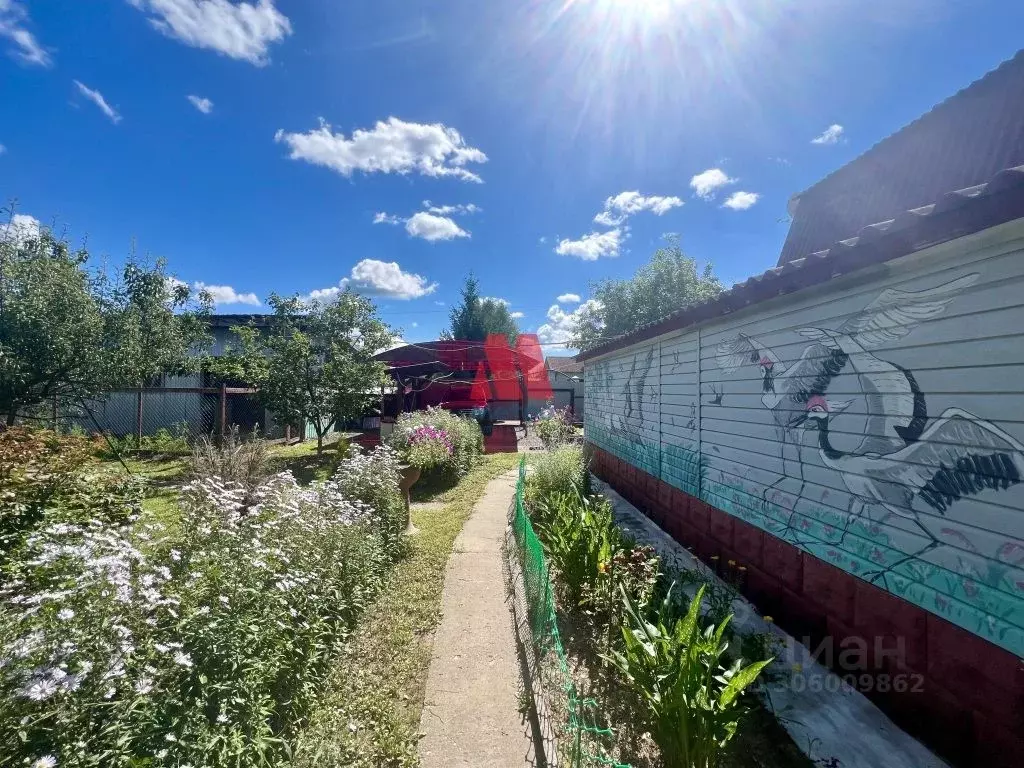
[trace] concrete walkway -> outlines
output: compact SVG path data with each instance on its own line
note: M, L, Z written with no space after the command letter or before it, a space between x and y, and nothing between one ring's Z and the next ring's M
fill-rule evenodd
M506 525L508 507L513 497L516 472L491 481L457 539L447 568L442 601L443 616L435 636L420 729L424 735L419 744L422 768L522 768L536 763L529 722L519 710L522 684L503 572L501 546Z

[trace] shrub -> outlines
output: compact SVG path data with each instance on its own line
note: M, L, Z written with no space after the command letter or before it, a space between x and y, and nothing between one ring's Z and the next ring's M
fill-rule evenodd
M0 432L0 563L19 547L23 538L47 519L68 522L96 517L102 520L122 520L135 511L141 502L141 486L129 477L103 471L91 460L92 446L84 437L63 435L47 430L12 427Z
M721 662L728 645L724 639L730 616L720 623L701 628L699 619L704 590L702 586L684 616L676 616L669 592L651 624L644 618L643 612L624 591L621 596L628 622L622 627L623 651L613 651L604 658L622 674L645 703L650 732L658 745L665 768L714 768L722 763L725 746L734 735L745 708L739 695L756 680L770 660L755 662L744 667L739 660L726 669Z
M576 433L573 424L573 417L570 407L558 410L546 409L542 413L541 417L536 421L535 428L545 448L550 450L575 439Z
M361 501L374 509L389 537L395 537L403 531L405 524L405 513L404 498L399 488L399 470L400 460L398 454L389 446L380 444L371 452L365 452L359 445L351 445L332 479L337 484L345 498Z
M528 480L526 491L528 501L532 504L553 494L563 494L575 492L584 495L589 492L589 476L583 450L581 446L564 445L549 453L538 456L532 473Z
M255 434L249 440L241 441L237 427L233 427L220 444L206 437L201 438L193 448L189 464L190 472L195 479L215 478L236 483L246 489L247 494L251 495L254 490L268 475L270 457L266 441Z
M451 450L447 460L439 456L440 461L432 467L439 474L454 478L461 477L478 462L483 452L483 435L478 423L473 419L460 418L443 409L431 407L425 410L402 414L388 442L405 458L409 457L413 434L427 435L421 428L430 427L444 434L451 445ZM438 442L446 442L438 438ZM430 446L432 450L437 446Z
M51 757L62 767L269 766L286 762L291 742L310 711L328 666L358 614L378 591L387 559L376 513L368 504L348 499L345 490L365 481L366 470L341 468L337 479L300 488L288 472L272 477L253 489L253 503L247 507L245 487L213 477L195 480L182 492L180 536L171 543L159 523L108 524L96 518L77 523L47 523L26 538L23 553L4 568L0 620L0 749L6 765L28 765Z

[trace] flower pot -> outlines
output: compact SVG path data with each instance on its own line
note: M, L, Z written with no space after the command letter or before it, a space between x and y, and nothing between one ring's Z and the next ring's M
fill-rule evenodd
M417 529L413 525L411 520L410 503L410 490L419 478L421 474L421 468L410 465L402 465L400 468L400 474L399 487L404 497L406 516L406 525L404 533L410 535L417 533Z

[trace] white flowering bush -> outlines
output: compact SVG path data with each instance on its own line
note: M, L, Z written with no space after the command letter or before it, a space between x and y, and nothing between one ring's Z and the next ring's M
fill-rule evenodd
M403 495L399 489L401 457L393 448L385 444L377 445L372 452L365 452L360 446L353 444L333 475L332 480L346 498L360 501L374 509L390 544L395 544L402 539L397 538L405 529L405 511Z
M97 518L80 523L55 522L38 528L0 574L0 765L234 767L280 764L288 756L290 743L316 698L325 671L360 611L376 595L389 559L384 526L375 508L348 493L395 459L373 454L344 461L336 479L301 488L289 473L275 475L253 489L216 478L198 479L182 491L180 531L173 539L161 525L132 519L120 526Z

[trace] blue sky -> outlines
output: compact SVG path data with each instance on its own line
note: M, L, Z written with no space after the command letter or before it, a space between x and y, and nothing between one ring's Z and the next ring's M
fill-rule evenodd
M508 299L524 330L539 331L549 353L561 351L570 316L594 279L629 276L650 257L665 232L679 233L684 249L730 283L773 266L785 236L786 200L1011 56L1020 44L1024 3L973 0L390 0L331 2L318 0L128 0L0 0L0 201L17 200L17 213L55 225L114 263L124 258L134 241L139 252L168 258L171 271L182 280L214 287L221 312L261 311L270 292L325 295L344 283L376 296L383 315L410 340L435 339L468 271L476 271L486 295Z

